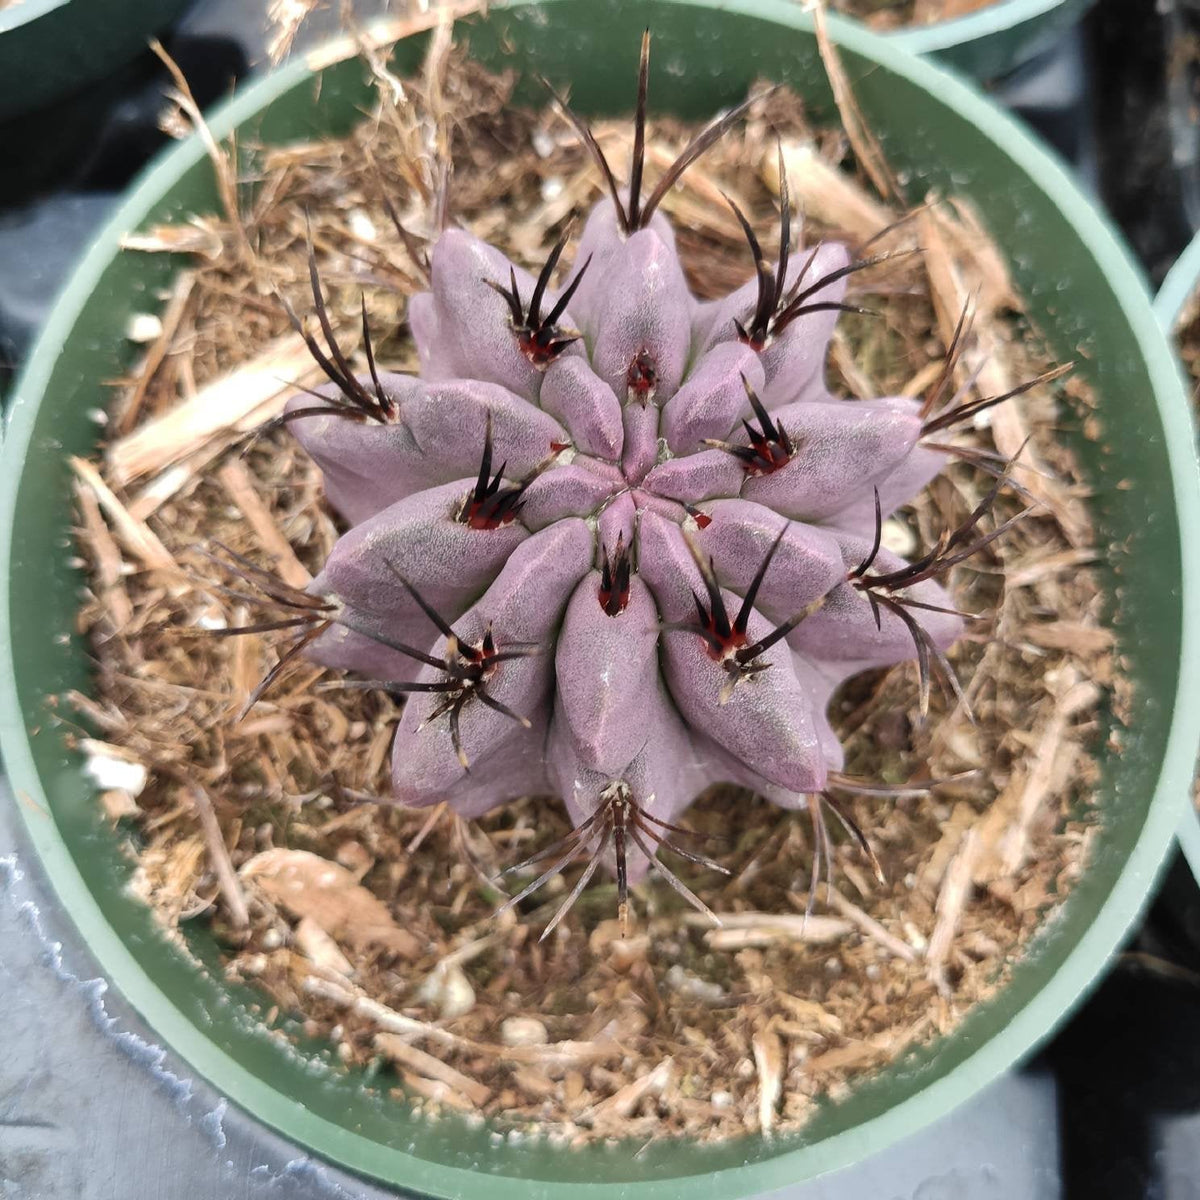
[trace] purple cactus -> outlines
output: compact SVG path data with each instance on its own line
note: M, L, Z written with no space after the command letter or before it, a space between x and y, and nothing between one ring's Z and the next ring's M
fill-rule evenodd
M361 684L408 697L393 743L395 801L417 807L443 802L470 817L527 793L557 793L576 830L536 859L544 868L522 897L581 852L591 860L571 899L605 862L622 887L654 868L699 906L700 902L655 857L661 845L707 864L671 835L682 812L708 784L729 780L790 809L811 803L838 778L844 755L824 711L834 688L852 673L917 657L924 699L938 668L954 683L944 656L963 622L937 577L980 545L980 511L913 565L880 548L881 521L925 486L953 453L930 438L991 402L950 398L950 369L931 400L845 401L826 390L823 366L850 275L874 263L829 242L794 251L783 169L777 262L769 266L749 221L734 207L754 259L755 278L725 299L701 304L690 293L660 201L680 175L742 112L739 108L703 130L647 198L641 195L647 61L643 45L631 182L622 192L588 129L562 104L598 161L609 189L584 226L574 269L553 286L565 236L535 278L465 231L447 228L431 249L429 291L412 299L409 318L420 361L419 379L378 370L364 321L368 372L356 376L335 341L313 264L313 295L328 349L308 340L330 383L292 401L284 421L323 471L329 501L349 525L305 595L274 590L301 634L289 650L369 677Z

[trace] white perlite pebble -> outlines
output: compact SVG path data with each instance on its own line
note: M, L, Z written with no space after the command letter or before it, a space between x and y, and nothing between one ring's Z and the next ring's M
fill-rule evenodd
M476 999L475 991L459 964L453 963L440 965L425 978L417 993L417 998L420 1002L436 1006L442 1019L449 1019L464 1015L474 1007Z
M142 764L115 752L115 748L110 748L107 744L86 739L82 744L86 754L85 771L101 791L116 790L122 791L133 797L138 796L145 787L148 777L147 768Z
M508 1046L539 1045L548 1043L548 1033L544 1024L539 1019L528 1017L510 1017L501 1024L500 1033L502 1043Z
M375 242L378 237L377 229L368 214L363 209L354 209L349 213L348 222L350 230L355 237L362 241L369 242Z
M909 557L916 551L918 544L916 535L910 527L904 522L894 518L890 518L883 522L881 533L881 544L887 550L901 557Z
M136 313L131 315L127 323L125 333L128 340L139 344L152 342L161 336L163 329L162 322L158 316L148 313Z
M209 630L227 629L228 623L224 616L214 608L207 608L196 612L191 620L191 624L198 628Z

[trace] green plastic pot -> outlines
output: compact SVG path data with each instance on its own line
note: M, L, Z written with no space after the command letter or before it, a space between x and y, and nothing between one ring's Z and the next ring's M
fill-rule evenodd
M145 48L148 38L169 26L189 0L21 0L17 4L0 10L0 121L37 109L125 65Z
M1154 303L1155 310L1165 332L1173 341L1177 324L1189 299L1200 287L1200 234L1197 234L1173 265L1165 277ZM1191 805L1182 820L1178 832L1178 841L1196 879L1200 882L1200 815ZM1185 379L1185 386L1192 390Z
M366 1174L436 1197L489 1195L498 1200L643 1200L687 1194L700 1200L745 1196L816 1175L860 1159L942 1115L1031 1052L1102 972L1146 898L1183 812L1200 726L1196 697L1180 685L1197 677L1200 494L1184 390L1141 279L1111 230L1056 162L1003 113L953 77L850 24L830 21L863 111L916 197L939 185L970 196L1013 259L1016 278L1060 359L1073 358L1100 395L1105 444L1079 443L1091 479L1100 545L1121 544L1121 607L1113 622L1123 635L1137 692L1136 721L1119 753L1108 753L1094 797L1100 823L1087 871L993 999L973 1010L956 1032L880 1071L841 1102L823 1104L801 1135L701 1146L680 1142L565 1152L541 1143L492 1143L488 1130L450 1119L428 1125L339 1067L325 1047L283 1047L258 1021L252 995L202 968L217 961L217 948L203 928L192 931L190 956L171 946L124 887L129 874L75 754L68 751L44 704L47 694L89 686L88 653L72 633L80 579L69 566L72 516L68 455L92 452L97 431L85 413L109 398L105 382L128 368L133 351L121 334L131 312L145 307L181 264L163 256L118 253L120 236L138 227L217 209L209 165L197 139L183 142L152 167L97 239L57 304L16 392L0 464L0 742L26 829L55 889L108 976L168 1044L234 1102L310 1150ZM544 102L537 74L572 83L573 103L588 114L628 112L638 37L647 23L656 31L651 84L655 110L698 119L742 97L757 77L786 81L806 96L817 118L835 117L806 14L785 0L555 0L501 7L459 29L477 60L520 73L519 101ZM218 136L239 128L241 146L345 133L371 99L364 68L353 60L325 70L318 86L300 61L238 94L211 118ZM415 69L424 45L416 39L396 48L397 70Z
M1094 4L1096 0L997 0L983 8L961 17L908 28L883 35L890 42L914 54L935 56L942 62L983 81L1000 79L1048 48Z

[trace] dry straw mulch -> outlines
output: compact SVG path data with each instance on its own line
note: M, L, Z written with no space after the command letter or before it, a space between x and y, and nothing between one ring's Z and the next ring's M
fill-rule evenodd
M1035 500L1033 513L949 581L959 606L984 616L951 655L977 718L940 696L921 727L912 664L858 678L834 703L851 773L890 784L960 776L934 791L850 801L887 874L877 885L851 844L838 847L836 888L820 888L816 914L805 922L813 847L807 819L722 787L688 815L730 877L672 863L725 922L715 930L657 882L637 889L632 936L617 935L612 883L596 883L546 943L537 938L578 868L499 920L492 876L566 830L558 803L529 797L470 827L446 811L400 811L371 801L386 794L392 703L381 695L322 690L317 667L295 669L239 724L232 719L274 657L268 637L206 638L204 630L246 623L257 615L213 587L214 569L193 547L217 539L302 586L338 537L316 470L283 431L243 447L245 434L279 411L291 388L316 377L272 290L308 312L304 215L307 211L333 319L351 350L364 294L380 360L392 368L414 365L401 318L422 274L386 215L385 196L417 238L429 232L441 156L453 155L452 216L526 265L539 263L568 220L596 200L599 176L560 115L508 106L509 84L458 60L443 29L420 79L396 81L371 54L379 101L346 139L266 148L242 181L214 145L227 211L132 237L128 254L186 249L192 263L129 332L146 345L136 368L114 387L103 453L77 462L80 542L91 582L79 619L97 658L95 691L59 704L64 720L87 719L89 760L134 868L133 886L171 934L207 923L222 941L228 977L257 984L267 1026L294 1015L348 1064L385 1064L375 1081L431 1113L457 1109L566 1141L619 1135L715 1137L802 1125L818 1102L954 1026L997 988L1084 868L1096 822L1089 806L1098 701L1118 680L1091 563L1097 554L1074 461L1055 431L1087 416L1088 396L1078 382L1030 392L960 434L961 443L1009 457L1028 441L1017 476L1027 495L1005 492L994 521ZM1000 255L964 198L922 196L923 206L876 245L924 248L855 279L881 317L843 318L832 349L828 380L841 395L922 394L934 384L964 302L975 297L974 339L958 370L982 394L998 394L1048 365ZM665 201L698 295L728 291L752 271L741 233L717 189L726 189L765 232L776 223L777 134L807 241L831 235L860 246L903 215L867 181L891 187L885 164L837 79L848 129L812 126L796 98L777 92L691 171ZM910 554L964 517L992 484L977 467L958 464L884 530L890 546ZM649 173L671 161L689 130L667 119L652 124ZM596 134L614 162L626 162L632 133L623 121L598 123Z

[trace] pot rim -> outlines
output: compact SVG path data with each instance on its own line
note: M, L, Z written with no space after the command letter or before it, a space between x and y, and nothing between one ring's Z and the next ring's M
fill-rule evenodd
M479 1173L418 1158L317 1116L252 1073L175 1007L111 927L86 885L49 811L34 763L13 678L8 588L17 486L31 441L34 419L54 362L124 234L206 153L195 133L152 163L98 235L59 296L12 396L8 433L0 450L0 742L26 830L61 901L106 974L174 1052L248 1113L331 1161L438 1196L469 1195ZM1184 798L1189 794L1196 746L1200 743L1200 697L1188 694L1188 681L1200 674L1200 604L1182 608L1179 681L1158 781L1135 846L1104 902L1059 969L1002 1029L945 1074L865 1123L773 1157L717 1173L625 1184L576 1183L487 1174L487 1187L498 1200L638 1198L662 1200L679 1195L679 1178L689 1178L697 1195L712 1200L766 1191L850 1165L913 1133L974 1095L1044 1041L1098 978L1140 910L1172 844ZM828 27L839 45L902 77L965 118L1015 164L1067 219L1119 298L1146 364L1165 435L1180 530L1200 529L1200 484L1180 378L1143 279L1107 218L1093 208L1065 167L1010 117L954 74L851 22L830 18ZM208 122L217 139L311 76L318 51L254 82L218 107ZM811 33L812 19L790 0L663 0L677 6L716 9ZM1183 538L1180 550L1182 594L1194 595L1200 587L1200 539ZM509 0L492 10L528 8L538 0ZM576 0L542 0L543 4L568 4Z
M1073 0L996 0L982 8L959 17L939 20L925 25L910 26L877 34L915 55L935 54L1008 33L1057 9L1070 4Z
M1175 347L1175 326L1187 302L1200 284L1200 232L1197 232L1170 268L1154 300L1154 310L1171 345ZM1189 804L1190 810L1181 821L1177 834L1179 844L1195 878L1200 882L1200 814ZM1190 390L1181 361L1179 367L1185 390Z
M29 25L54 11L74 2L74 0L25 0L6 10L0 10L0 35L6 34Z
M1153 302L1154 309L1169 339L1173 341L1174 326L1184 306L1200 281L1200 233L1198 231L1169 269Z

